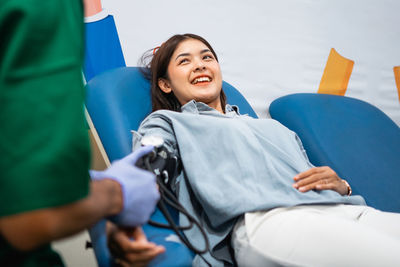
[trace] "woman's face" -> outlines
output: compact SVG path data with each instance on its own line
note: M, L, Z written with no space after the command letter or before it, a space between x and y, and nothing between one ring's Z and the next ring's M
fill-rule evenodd
M178 45L170 60L167 71L169 79L159 79L158 84L161 89L167 93L173 92L181 105L193 100L207 104L211 107L222 112L220 98L220 94L222 86L222 77L219 64L210 50L205 44L198 40L194 39L187 39Z

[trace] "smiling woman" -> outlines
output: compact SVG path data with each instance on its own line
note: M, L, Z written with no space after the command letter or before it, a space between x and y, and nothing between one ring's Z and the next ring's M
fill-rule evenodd
M138 149L142 137L157 136L162 138L166 149L180 162L183 169L172 183L181 204L203 225L209 241L210 250L194 259L193 266L232 266L235 262L240 266L374 266L378 265L395 266L400 264L398 249L400 245L400 214L379 211L367 206L362 196L351 196L351 186L327 166L315 167L310 163L298 135L273 119L256 119L240 114L237 108L226 103L222 88L222 76L217 57L211 46L201 37L191 34L171 36L155 53L147 67L152 88L153 112L141 123L138 132L134 134L133 147ZM191 244L198 248L203 248L203 240L198 228L183 231ZM181 218L180 225L187 226L185 219Z

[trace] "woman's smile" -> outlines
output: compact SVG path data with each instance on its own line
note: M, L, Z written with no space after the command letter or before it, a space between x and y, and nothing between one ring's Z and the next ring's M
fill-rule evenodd
M201 75L193 79L193 81L191 83L194 85L200 85L209 84L212 80L212 78L210 76L206 75Z

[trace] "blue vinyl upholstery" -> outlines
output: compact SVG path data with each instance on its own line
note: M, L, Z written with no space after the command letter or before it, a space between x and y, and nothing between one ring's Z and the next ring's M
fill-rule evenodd
M115 160L123 157L131 152L132 140L131 130L136 130L142 121L151 111L151 106L150 87L149 83L143 76L138 67L121 67L104 72L96 76L87 83L87 94L86 107L95 127L106 152L111 162ZM172 230L163 229L144 224L143 228L149 241L166 246L166 252L155 259L151 262L150 266L191 266L193 253L181 243L171 242L164 238L174 234ZM90 233L99 266L112 266L112 261L106 245L106 239L104 235L104 221L91 228ZM253 117L257 117L254 111L242 95L233 87L223 81L223 88L227 96L228 103L238 105L240 110L241 114L247 114ZM155 221L167 223L160 210L156 210L151 219Z
M400 212L400 128L387 116L377 108L363 101L348 97L322 94L293 94L279 98L272 102L269 109L271 117L279 121L300 136L311 162L317 166L329 166L350 183L353 189L354 194L360 194L365 198L368 205L385 211Z

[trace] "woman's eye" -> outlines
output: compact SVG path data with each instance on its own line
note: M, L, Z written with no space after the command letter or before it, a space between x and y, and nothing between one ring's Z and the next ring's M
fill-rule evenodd
M180 59L179 64L181 64L185 63L189 61L189 60L185 58L181 60Z
M203 59L207 60L208 59L212 59L214 58L210 55L205 55L204 54Z

